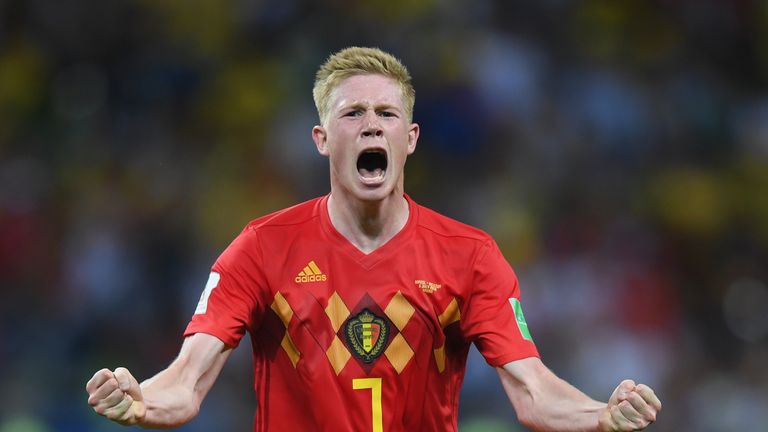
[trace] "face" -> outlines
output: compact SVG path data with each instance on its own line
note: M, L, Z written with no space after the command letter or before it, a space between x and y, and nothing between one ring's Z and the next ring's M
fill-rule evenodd
M363 201L380 201L388 197L403 195L403 172L406 159L415 149L419 131L418 125L408 121L402 99L400 87L395 80L381 75L372 74L351 76L343 80L331 93L327 125L313 127L313 137L319 152L330 159L332 191Z

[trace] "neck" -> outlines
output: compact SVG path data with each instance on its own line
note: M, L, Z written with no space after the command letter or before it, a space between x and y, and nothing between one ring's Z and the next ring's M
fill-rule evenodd
M409 216L409 208L401 190L396 190L384 199L379 201L361 201L332 190L328 203L328 211L331 222L338 232L360 250L367 254L372 252L394 237L405 225Z

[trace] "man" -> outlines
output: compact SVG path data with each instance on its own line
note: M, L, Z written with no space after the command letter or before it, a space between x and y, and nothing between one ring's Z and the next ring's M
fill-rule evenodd
M250 223L217 260L189 326L178 358L166 369L140 384L125 368L99 370L87 384L88 401L97 413L121 424L157 428L177 427L193 418L231 352L247 330L252 335L257 407L254 431L435 431L456 430L458 397L470 342L474 343L497 372L521 422L532 430L561 431L630 431L642 429L654 421L661 405L651 388L626 380L617 387L607 404L593 400L557 377L542 364L523 317L517 278L489 235L420 206L403 193L403 172L406 159L416 148L420 127L411 121L415 95L406 69L397 59L377 49L351 47L332 55L318 72L313 93L321 124L311 130L318 152L330 159L331 194L260 218Z

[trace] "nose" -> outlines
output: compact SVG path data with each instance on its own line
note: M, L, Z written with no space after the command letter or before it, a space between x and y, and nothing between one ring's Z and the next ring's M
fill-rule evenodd
M366 113L364 127L363 125L362 136L365 137L379 137L383 136L383 131L379 122L378 117L375 112L370 112L370 111Z

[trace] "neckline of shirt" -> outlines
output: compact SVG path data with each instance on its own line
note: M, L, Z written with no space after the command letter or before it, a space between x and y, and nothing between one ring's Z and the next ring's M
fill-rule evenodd
M410 236L415 226L418 219L418 206L405 192L403 195L407 202L409 209L409 215L405 225L389 240L371 252L366 254L355 246L355 245L337 231L331 222L327 205L330 194L326 195L319 200L317 210L320 216L321 225L324 231L332 242L343 252L350 256L361 265L366 268L370 268L385 259L385 258L398 251L400 245L404 244Z

